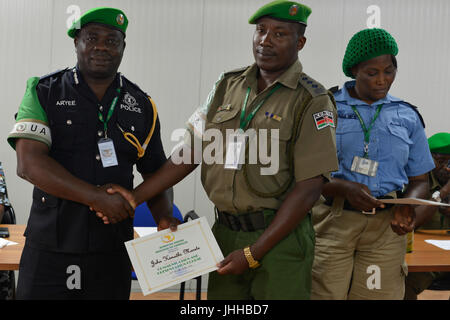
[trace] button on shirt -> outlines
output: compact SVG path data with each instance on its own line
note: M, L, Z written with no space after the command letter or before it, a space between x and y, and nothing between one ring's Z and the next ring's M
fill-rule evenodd
M334 95L337 104L338 114L338 123L336 133L336 139L339 164L339 171L332 174L333 177L365 184L376 198L390 192L402 190L404 185L408 183L408 178L425 174L434 168L434 163L429 148L423 126L416 112L402 100L388 94L386 97L370 105L349 95L348 88L355 87L355 81L349 81ZM371 177L351 171L351 165L355 156L364 157L364 134L359 120L351 106L355 106L367 127L375 116L377 108L380 104L384 105L371 130L368 155L369 159L379 162L378 170L375 177Z

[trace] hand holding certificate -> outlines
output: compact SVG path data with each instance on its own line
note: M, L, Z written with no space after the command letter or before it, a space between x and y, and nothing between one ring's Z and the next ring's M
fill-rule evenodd
M144 295L152 293L185 281L218 269L216 265L224 259L223 255L214 237L205 217L198 219L179 225L177 232L172 232L168 229L126 242L125 245L139 282Z

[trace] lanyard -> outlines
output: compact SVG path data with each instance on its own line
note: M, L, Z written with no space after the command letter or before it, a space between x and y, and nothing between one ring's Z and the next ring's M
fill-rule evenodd
M278 83L276 84L264 98L246 118L245 117L246 109L249 96L251 91L251 87L248 87L246 94L246 95L242 109L240 119L240 129L244 130L248 125L249 123L254 117L256 113L266 101L275 91L281 87L282 86Z
M370 123L369 127L367 128L360 114L356 108L355 106L351 106L351 107L353 111L359 119L362 129L364 133L364 158L368 158L368 153L369 149L368 148L370 140L370 134L373 127L373 125L378 117L383 106L383 104L379 104L377 108L376 112Z
M121 92L121 88L118 88L116 97L114 98L109 109L106 120L104 118L101 112L99 111L98 110L98 115L99 119L103 124L104 126L105 138L107 138L107 123L110 119L113 113Z

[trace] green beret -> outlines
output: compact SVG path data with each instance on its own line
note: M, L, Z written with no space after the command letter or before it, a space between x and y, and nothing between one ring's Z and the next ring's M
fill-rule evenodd
M439 133L435 134L428 139L429 146L431 152L436 153L446 154L450 154L450 133L442 132L444 133Z
M276 0L265 5L256 11L256 12L249 20L249 24L255 24L258 19L264 16L295 22L307 25L307 18L312 12L310 8L306 6L296 2L281 0Z
M382 55L389 54L396 56L398 53L398 47L395 40L388 32L383 29L377 28L370 29L364 29L355 34L348 43L344 57L342 66L344 74L349 77L354 78L351 68L359 63Z
M89 10L85 13L78 19L72 24L71 28L68 29L67 34L72 38L74 38L77 30L81 29L83 26L89 23L98 23L106 25L116 29L120 31L125 35L126 30L128 25L128 20L124 13L119 9L104 7L100 7Z

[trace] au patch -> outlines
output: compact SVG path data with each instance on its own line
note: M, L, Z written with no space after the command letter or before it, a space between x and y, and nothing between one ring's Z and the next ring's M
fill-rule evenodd
M317 129L320 130L329 126L334 128L335 126L334 116L332 112L330 111L324 111L313 114L313 116L315 123Z

